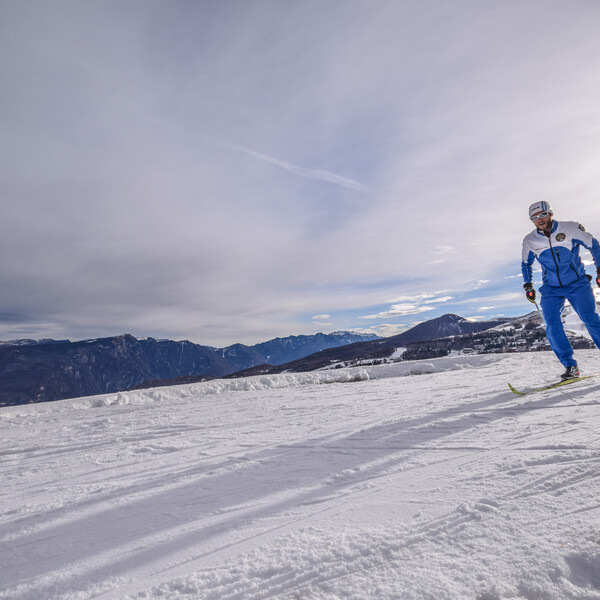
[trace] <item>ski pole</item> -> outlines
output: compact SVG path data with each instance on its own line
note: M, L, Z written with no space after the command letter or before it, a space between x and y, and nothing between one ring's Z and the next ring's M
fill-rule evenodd
M537 302L538 301L534 301L534 303L540 315L542 323L546 324L544 318L543 313L540 308Z

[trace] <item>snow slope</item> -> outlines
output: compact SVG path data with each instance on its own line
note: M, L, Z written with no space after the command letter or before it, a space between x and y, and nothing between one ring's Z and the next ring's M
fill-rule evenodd
M600 599L600 377L536 395L517 397L507 390L508 381L521 388L546 382L562 369L552 354L470 356L342 370L221 381L0 409L0 598L15 600L87 599L252 600L526 599L531 600ZM583 371L600 371L599 351L577 352Z

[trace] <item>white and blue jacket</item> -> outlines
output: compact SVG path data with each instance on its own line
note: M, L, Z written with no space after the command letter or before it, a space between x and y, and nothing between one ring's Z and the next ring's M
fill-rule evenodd
M585 268L579 255L581 245L591 252L596 267L600 267L600 244L591 234L585 231L584 227L576 222L565 221L561 222L553 221L551 234L548 238L545 233L536 229L526 236L523 241L522 258L522 272L525 283L532 282L533 274L531 268L536 258L542 267L543 284L555 287L567 286L573 283L578 279L585 275Z

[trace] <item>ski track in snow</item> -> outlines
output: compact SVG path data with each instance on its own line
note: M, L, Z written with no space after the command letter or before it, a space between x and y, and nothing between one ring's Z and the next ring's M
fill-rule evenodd
M0 409L0 598L8 600L260 600L523 599L532 600L600 600L600 378L520 398L507 390L507 381L522 387L542 384L561 368L550 353L466 356L411 363L220 381ZM598 351L577 351L580 366L587 372L598 372Z

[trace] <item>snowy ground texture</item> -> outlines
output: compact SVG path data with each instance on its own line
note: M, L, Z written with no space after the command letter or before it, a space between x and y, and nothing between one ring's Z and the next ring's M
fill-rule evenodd
M15 600L87 599L248 600L526 599L531 600L600 599L600 377L521 398L507 390L507 381L520 388L552 381L562 369L552 354L469 356L366 368L221 381L0 409L0 598ZM578 351L581 368L588 373L600 371L600 351Z

